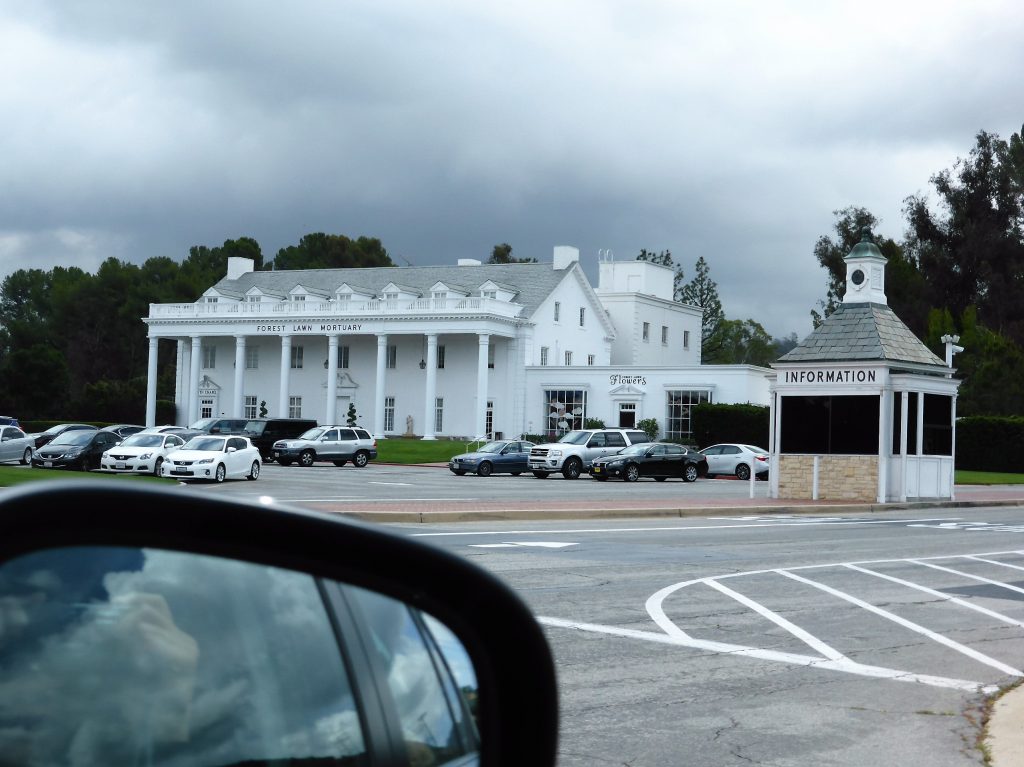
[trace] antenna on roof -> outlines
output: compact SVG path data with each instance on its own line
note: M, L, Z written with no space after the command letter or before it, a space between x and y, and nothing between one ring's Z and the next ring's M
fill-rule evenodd
M398 258L402 259L406 264L408 266L413 266L412 262L409 261L404 255L400 254L396 254Z
M614 252L610 249L599 249L597 250L599 262L612 262L614 259Z

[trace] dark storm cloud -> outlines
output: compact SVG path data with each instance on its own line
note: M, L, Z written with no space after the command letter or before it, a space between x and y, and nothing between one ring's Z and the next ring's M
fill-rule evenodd
M825 276L812 258L814 240L831 229L833 209L863 204L883 220L882 234L902 235L902 199L928 187L928 177L968 152L980 128L1007 135L1024 121L1015 95L1024 65L1022 16L1012 3L785 3L575 2L552 4L297 2L286 7L240 2L143 5L128 1L88 5L0 2L0 62L8 74L0 88L7 124L0 138L0 274L23 266L73 263L92 270L107 256L139 261L156 254L182 258L190 246L252 235L270 256L312 230L380 237L398 263L452 263L458 257L487 258L494 243L510 242L518 255L549 259L553 245L576 244L593 278L598 248L632 259L640 249L670 249L690 276L698 255L708 260L729 317L758 319L774 334L809 331L808 311L824 293Z

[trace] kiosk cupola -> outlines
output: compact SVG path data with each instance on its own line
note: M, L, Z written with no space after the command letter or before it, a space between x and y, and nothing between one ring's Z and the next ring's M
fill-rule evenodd
M884 287L885 267L887 260L873 241L869 228L863 228L861 241L851 250L844 260L847 266L846 279L846 289L842 303L868 303L887 304Z

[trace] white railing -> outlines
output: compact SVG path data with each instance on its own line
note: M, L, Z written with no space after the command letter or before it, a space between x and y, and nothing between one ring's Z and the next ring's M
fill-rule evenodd
M495 299L478 297L400 300L375 300L363 302L309 301L253 302L234 302L167 304L150 304L149 318L178 319L250 316L254 317L337 317L344 316L357 317L399 315L475 314L482 313L506 317L517 317L523 309L521 305Z

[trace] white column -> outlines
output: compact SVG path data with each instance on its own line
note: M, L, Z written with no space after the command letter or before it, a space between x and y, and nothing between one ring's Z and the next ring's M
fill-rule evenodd
M878 426L879 431L878 448L878 476L877 503L886 503L890 447L892 442L891 416L893 396L891 390L887 388L882 390L880 397L880 410Z
M328 357L326 399L323 424L332 425L337 422L336 406L337 396L337 372L339 339L338 335L330 334L328 338Z
M156 426L157 365L158 357L158 337L149 337L149 344L147 374L147 388L145 418L145 426Z
M175 415L174 420L175 424L184 425L178 423L187 417L189 399L187 394L188 362L189 347L182 338L177 338L176 343L176 349L175 396Z
M200 410L198 388L200 376L200 369L202 364L201 343L201 336L192 336L191 343L189 387L189 406L185 425L190 425L198 419Z
M479 335L477 382L477 398L473 437L485 438L486 430L486 409L488 389L488 368L489 334L483 334Z
M957 394L951 395L951 426L952 430L951 435L951 467L950 472L949 495L951 500L955 500L955 469L956 447L956 414Z
M377 349L375 395L374 426L374 433L376 438L381 439L385 438L384 427L384 412L385 384L388 336L380 333L377 337Z
M901 465L901 474L899 500L904 503L907 499L907 494L908 480L907 475L909 462L907 453L908 447L908 436L907 431L909 419L908 409L909 407L909 392L903 391L901 394L901 423L900 427L901 431L900 443Z
M242 418L244 414L244 400L245 360L246 340L244 335L236 336L235 361L233 410L232 417L237 418Z
M424 417L422 432L422 440L432 440L436 439L434 412L437 388L437 334L427 334L427 348Z
M769 415L770 423L769 454L769 497L778 498L779 479L778 474L780 461L779 456L779 434L777 417L779 406L779 396L777 391L771 390L770 395Z
M920 457L924 454L924 427L924 402L925 396L923 392L917 393L917 410L916 455ZM920 466L920 460L917 465Z
M290 369L292 341L291 336L286 335L281 337L281 352L279 386L279 398L278 403L277 416L283 418L288 417Z

